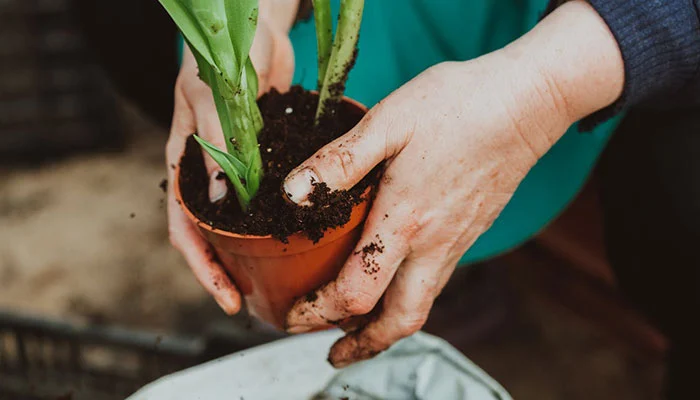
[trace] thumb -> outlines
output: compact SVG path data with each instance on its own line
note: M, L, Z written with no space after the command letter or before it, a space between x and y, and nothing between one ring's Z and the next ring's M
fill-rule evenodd
M313 190L313 184L322 182L327 184L331 190L346 190L351 188L372 170L379 163L395 154L398 150L396 141L386 140L389 136L386 129L372 117L370 112L357 126L347 133L324 147L291 172L284 181L283 188L288 198L295 203L301 205L309 205L308 197Z

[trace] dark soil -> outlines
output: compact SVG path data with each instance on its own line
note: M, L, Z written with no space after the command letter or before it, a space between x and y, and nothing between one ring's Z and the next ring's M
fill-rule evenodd
M246 214L241 211L231 183L227 181L228 187L227 197L216 203L210 203L208 196L208 180L200 147L191 136L188 140L185 152L181 161L180 187L184 203L197 217L216 228L241 234L262 235L271 235L285 242L289 235L300 231L314 241L318 241L329 228L340 227L348 222L353 207L363 200L362 196L367 187L376 183L379 167L349 191L332 191L323 183L316 184L310 199L312 206L302 207L289 203L282 191L283 180L291 170L313 155L317 150L350 130L362 119L364 112L354 106L344 103L335 105L318 126L314 126L314 116L319 96L294 86L288 93L281 94L273 90L258 101L264 120L264 127L258 136L265 174L258 193L251 203Z

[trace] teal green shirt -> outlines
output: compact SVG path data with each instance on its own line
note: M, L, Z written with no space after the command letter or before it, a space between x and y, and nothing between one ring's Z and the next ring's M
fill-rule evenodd
M468 60L502 47L523 34L535 25L546 6L547 0L371 0L366 2L360 38L357 63L349 77L346 94L370 107L394 90L430 66L445 61ZM511 250L529 239L556 217L572 200L583 185L612 132L619 122L619 118L603 124L590 133L579 133L574 126L539 162L530 172L496 222L474 245L461 260L462 264L480 261ZM296 66L294 82L310 89L315 89L317 76L315 31L313 20L296 25L291 34L295 52ZM334 12L338 10L339 0L334 0Z

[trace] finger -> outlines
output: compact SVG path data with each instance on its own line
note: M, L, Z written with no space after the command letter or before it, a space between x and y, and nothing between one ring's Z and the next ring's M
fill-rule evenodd
M169 201L169 226L170 238L172 245L182 253L198 281L214 298L221 308L229 315L235 314L240 310L241 304L240 294L220 263L211 247L199 233L196 228L179 209L180 205Z
M199 234L183 212L175 197L173 185L175 172L174 167L184 151L186 138L193 130L195 126L194 114L185 99L179 88L175 98L175 105L171 133L166 148L166 159L169 183L167 192L168 200L168 223L171 242L184 256L188 264L201 284L211 294L226 313L234 315L240 308L241 301L239 293L224 271L223 267L218 263L210 246Z
M272 33L266 24L259 20L258 27L252 45L250 52L250 56L258 78L258 97L270 90L269 79L271 74L273 50L274 44L272 38Z
M435 298L436 278L435 269L436 265L426 260L408 260L400 268L386 294L378 318L368 324L363 328L347 335L335 343L331 349L329 356L329 361L335 368L341 368L355 362L371 358L390 347L395 342L420 330L425 323Z
M289 333L298 333L308 331L314 328L342 321L347 317L367 314L373 309L392 280L397 269L410 250L408 243L417 225L411 222L413 213L409 203L397 201L390 182L380 187L377 197L368 218L360 240L338 275L337 279L317 290L313 303L301 298L288 313L287 324ZM391 209L392 217L387 219L388 209Z
M308 197L312 190L314 182L325 182L332 190L350 189L372 170L380 162L393 156L402 148L406 141L406 136L403 132L400 136L390 135L384 123L375 121L376 108L367 114L363 120L349 132L321 149L290 173L285 180L284 187L286 193L290 200L298 204L308 205Z
M269 76L269 87L274 88L281 92L287 92L291 86L294 72L294 54L291 42L286 34L283 34L279 39L274 41L274 46L272 64L272 70Z
M220 149L226 151L226 146L223 131L218 116L211 89L201 82L202 87L198 87L189 94L190 103L194 112L196 123L196 130L199 136ZM209 195L210 201L215 202L225 197L227 190L226 182L220 166L202 149L206 169L210 180L209 189Z

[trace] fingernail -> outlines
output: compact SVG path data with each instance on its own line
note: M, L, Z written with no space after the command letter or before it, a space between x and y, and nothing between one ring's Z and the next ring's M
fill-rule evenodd
M312 327L308 326L298 325L296 326L288 327L287 332L291 334L298 334L305 333L311 331Z
M305 168L298 171L286 179L284 183L284 190L288 198L295 203L301 205L310 205L308 197L313 190L313 183L318 182L319 180L315 173L311 169Z
M225 179L223 180L221 174L225 178L225 175L221 171L217 171L212 173L210 177L209 193L210 201L213 203L218 201L222 199L226 196L227 190Z
M337 369L341 369L346 367L354 363L353 361L347 360L337 360L334 362L329 359L329 363L335 368Z

